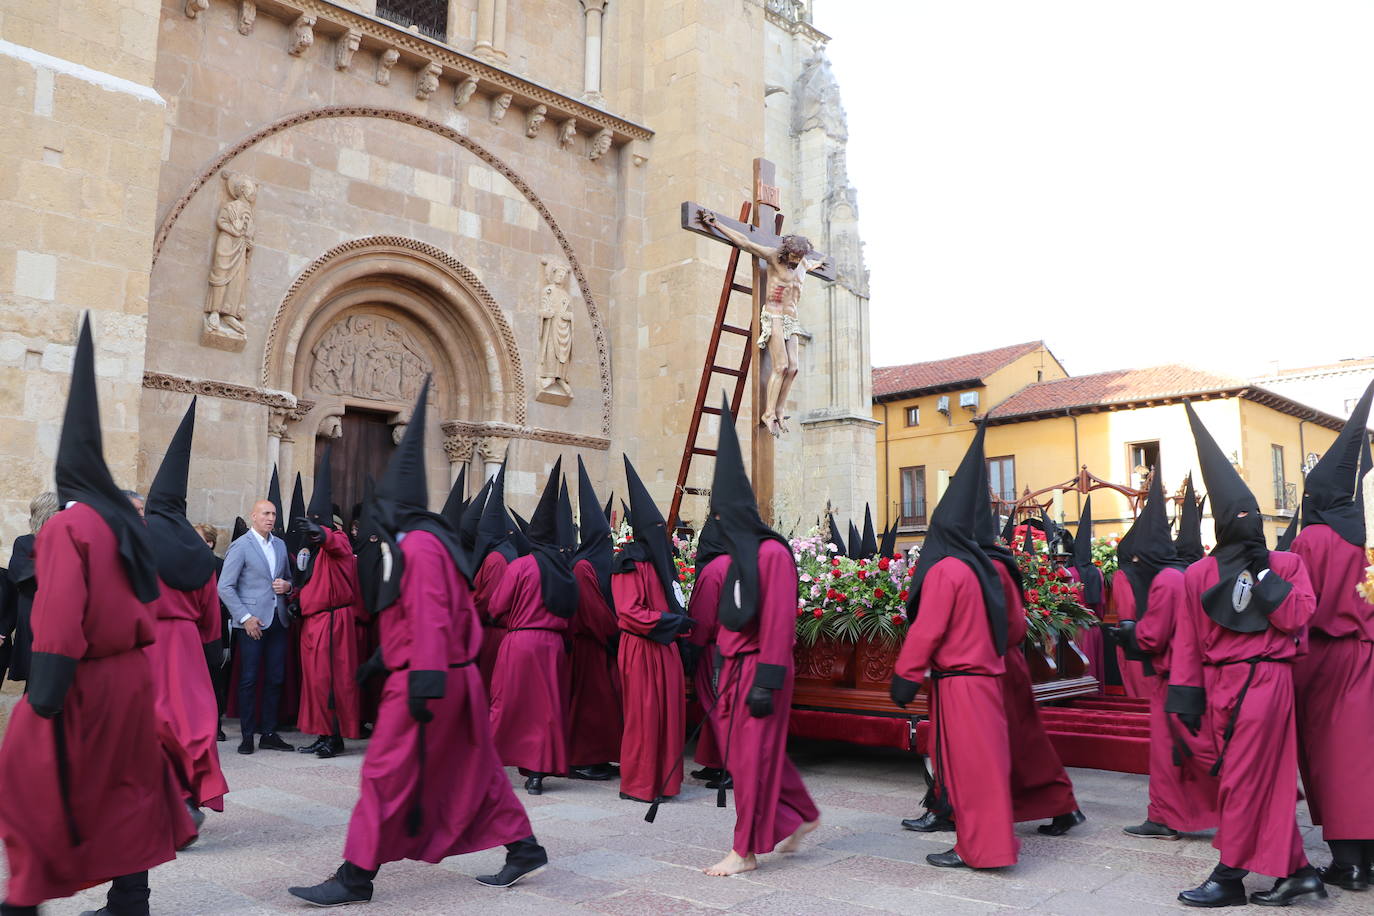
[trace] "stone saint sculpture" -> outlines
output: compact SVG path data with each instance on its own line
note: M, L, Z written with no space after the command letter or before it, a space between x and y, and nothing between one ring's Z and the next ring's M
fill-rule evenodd
M540 321L538 376L540 392L537 398L547 402L566 404L573 396L567 380L573 333L573 319L572 298L567 287L569 270L567 266L544 259L543 263L544 283L540 293L539 311Z
M252 179L239 172L222 172L230 199L220 207L216 221L217 229L205 308L205 329L214 335L244 338L247 334L243 324L245 291L249 258L254 244L255 226L253 209L257 189Z

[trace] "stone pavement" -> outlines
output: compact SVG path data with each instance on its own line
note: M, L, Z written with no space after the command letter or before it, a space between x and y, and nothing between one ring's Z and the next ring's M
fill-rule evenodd
M437 866L401 862L382 867L372 905L361 912L377 914L618 914L833 916L892 913L971 914L1023 912L1083 916L1185 912L1174 895L1204 878L1216 860L1208 837L1166 843L1123 836L1120 826L1142 820L1146 799L1145 777L1092 770L1071 771L1087 822L1064 838L1039 837L1031 823L1017 827L1023 845L1019 865L996 873L936 869L924 864L923 855L952 846L952 835L921 836L900 829L899 818L915 815L925 790L912 760L904 755L809 742L796 744L792 753L822 811L823 824L797 856L762 856L759 871L731 878L709 878L700 871L723 855L731 836L734 811L715 808L715 793L689 780L680 798L661 807L656 824L644 823L645 806L617 799L616 784L549 779L547 794L536 798L519 793L552 860L548 869L508 891L485 889L470 877L499 870L503 850L458 857ZM331 760L262 750L246 758L235 753L234 729L220 746L231 791L223 814L209 813L199 844L152 873L154 914L265 914L314 912L284 892L287 885L317 883L337 867L356 787L362 743L350 742L350 754ZM1374 893L1351 894L1332 888L1330 900L1301 907L1299 911L1368 914L1374 906ZM103 887L44 908L56 916L102 905ZM1323 865L1329 858L1303 808L1300 815L1315 862ZM1250 890L1267 887L1270 880L1253 876ZM302 736L284 732L287 740L299 745Z

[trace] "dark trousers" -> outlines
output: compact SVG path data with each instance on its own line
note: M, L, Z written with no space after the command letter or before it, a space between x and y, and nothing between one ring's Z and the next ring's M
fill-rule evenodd
M255 640L242 631L235 631L235 652L241 659L238 699L242 735L246 740L255 734L275 734L285 671L286 653L288 641L288 628L281 620L275 620L271 626L263 629L261 639ZM256 690L260 679L263 683L261 718L256 704Z

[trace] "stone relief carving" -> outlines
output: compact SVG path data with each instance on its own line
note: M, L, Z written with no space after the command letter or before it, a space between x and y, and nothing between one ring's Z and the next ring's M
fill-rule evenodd
M241 0L237 24L237 31L244 36L251 34L256 20L258 10L255 0Z
M504 462L508 447L508 439L504 437L487 437L482 439L480 447L480 453L484 462L488 464L499 464Z
M343 433L342 428L341 417L336 415L327 417L322 420L317 433L319 437L333 440L341 438Z
M317 22L317 18L313 13L302 12L291 25L288 53L294 56L300 56L314 44L314 27Z
M539 310L540 317L538 377L539 391L535 399L543 402L565 405L572 400L572 392L568 382L568 366L570 361L573 332L573 318L572 299L568 286L569 270L565 264L542 259L543 286L540 293Z
M393 445L399 445L404 437L408 424L407 422L398 422L391 425Z
M287 423L291 419L290 412L284 409L273 408L268 411L268 435L277 438L287 441L292 441L287 435Z
M246 329L243 323L247 275L256 229L253 209L257 190L255 182L244 173L225 171L221 172L229 199L219 209L216 219L216 233L207 289L202 343L221 349L239 350L246 340Z
M610 148L612 143L613 137L610 129L601 129L592 139L588 153L588 158L593 161L600 159Z
M362 36L360 32L350 28L340 35L336 41L335 56L335 69L342 71L350 69L354 54L359 48Z
M209 9L209 0L186 0L184 10L187 17L193 19L197 18L199 14Z
M398 323L381 316L357 313L347 317L330 328L312 349L314 360L309 376L311 389L322 394L348 395L376 400L410 402L416 398L424 378L433 371L431 360L414 336Z
M841 101L838 83L831 69L830 63L822 48L818 47L811 57L806 61L796 83L793 128L795 135L818 127L835 140L847 141L847 120Z
M455 90L454 103L455 107L460 109L466 106L475 93L478 87L478 80L472 76L467 76L458 85Z
M459 433L450 433L446 431L443 446L446 456L451 464L460 463L467 463L471 459L478 442L477 436Z
M513 100L513 95L510 93L503 93L492 100L490 114L490 121L494 124L499 124L505 116Z
M391 73L392 69L399 59L401 53L395 48L389 48L379 56L375 80L378 85L389 86L391 79Z
M574 118L569 118L560 125L558 136L558 144L561 149L566 149L575 139L577 135L577 120Z
M436 62L430 62L425 68L418 73L416 91L415 95L418 100L425 101L439 88L442 71L442 66Z
M529 110L526 122L526 136L531 139L536 137L542 124L546 120L547 110L547 105L540 104Z

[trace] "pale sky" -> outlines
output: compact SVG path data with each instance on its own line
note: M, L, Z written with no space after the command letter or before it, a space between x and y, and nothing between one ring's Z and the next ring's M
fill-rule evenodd
M850 122L848 159L871 276L874 365L932 359L1043 338L1072 375L1177 361L1244 376L1374 353L1374 3L1343 0L1003 0L815 0L815 25L833 37L829 49Z

